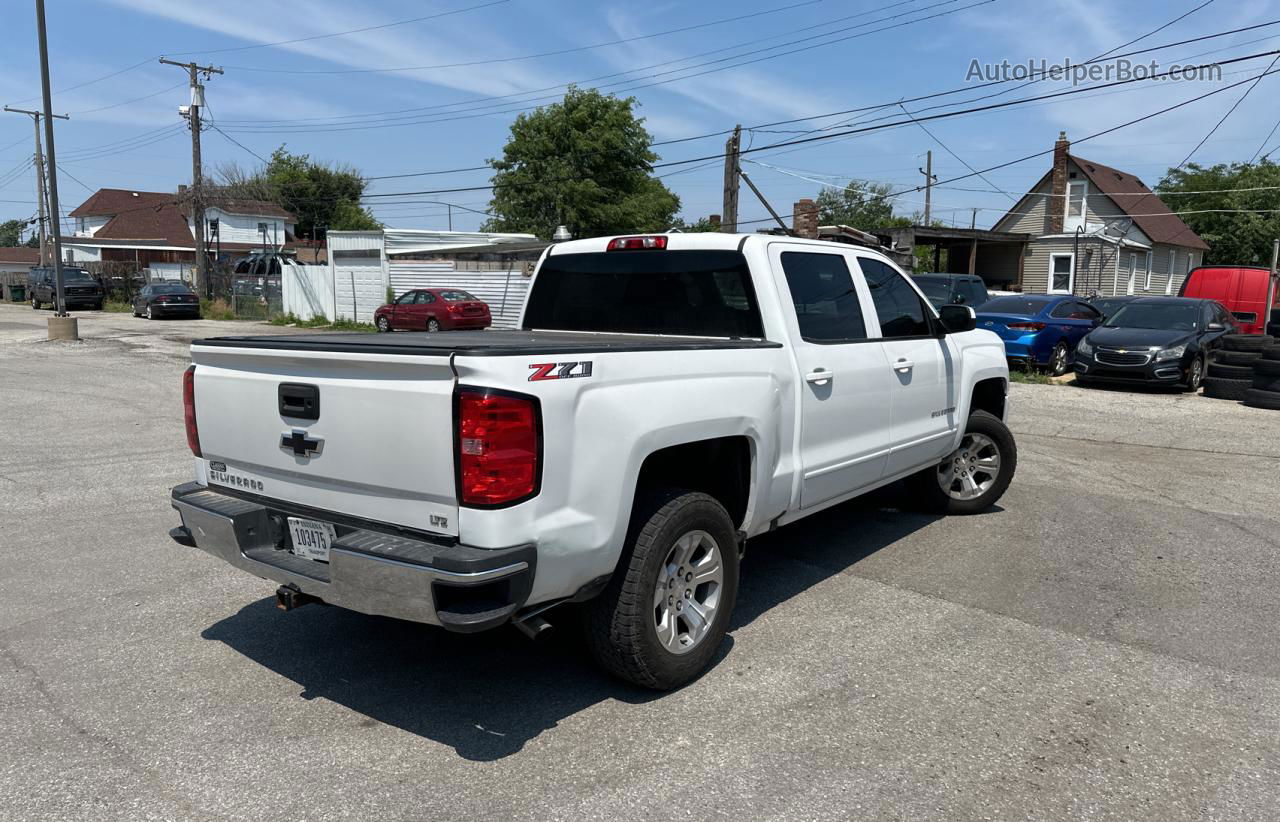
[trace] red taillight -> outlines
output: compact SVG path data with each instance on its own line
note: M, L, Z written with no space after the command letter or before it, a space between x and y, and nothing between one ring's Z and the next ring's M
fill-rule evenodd
M607 251L628 250L647 250L651 249L660 250L666 249L668 240L666 235L619 237L610 241L607 247Z
M194 455L198 457L202 456L195 413L194 398L194 384L195 366L191 365L184 373L183 380L183 393L184 419L188 445Z
M170 301L170 297L166 296L158 296L155 298L155 302L166 303Z
M457 313L462 310L462 306L457 303L447 303L446 306L448 313Z
M1046 327L1046 323L1036 322L1015 322L1006 324L1008 328L1013 330L1028 331L1032 331L1037 332L1042 330Z
M465 505L486 507L513 504L534 495L538 490L540 422L536 399L517 395L488 393L473 389L460 389L457 398L457 449L460 502Z

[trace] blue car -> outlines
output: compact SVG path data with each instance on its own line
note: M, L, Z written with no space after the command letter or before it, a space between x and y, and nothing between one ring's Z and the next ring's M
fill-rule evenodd
M1013 363L1044 368L1053 376L1063 376L1074 361L1077 343L1103 321L1103 315L1082 298L1066 295L1018 295L996 297L977 308L977 328L993 331L1004 340L1007 358Z

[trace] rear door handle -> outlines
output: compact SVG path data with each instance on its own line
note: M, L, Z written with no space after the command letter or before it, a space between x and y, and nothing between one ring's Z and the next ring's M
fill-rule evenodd
M809 383L817 385L824 385L833 380L833 373L823 368L819 368L805 375L805 380Z
M893 368L897 371L904 371L911 370L914 366L914 362L906 359L900 359L895 362Z

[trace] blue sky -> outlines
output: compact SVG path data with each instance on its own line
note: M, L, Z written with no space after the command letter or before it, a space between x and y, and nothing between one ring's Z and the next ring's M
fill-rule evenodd
M572 81L634 95L656 141L867 106L963 87L970 61L1084 60L1114 48L1200 5L1204 0L1142 0L1104 4L1072 0L743 0L739 3L595 3L582 0L372 0L358 5L338 0L226 0L213 4L181 0L60 0L48 4L54 110L73 117L56 123L63 211L69 211L100 186L171 192L190 179L189 137L176 111L187 99L184 71L155 62L159 55L223 66L226 73L207 82L208 115L237 143L210 129L204 133L205 166L255 165L279 145L376 176L475 166L500 153L515 110L538 104ZM898 189L919 184L925 150L934 150L934 170L943 180L987 167L1050 147L1060 129L1077 138L1214 89L1213 83L1149 83L928 123L932 136L913 125L752 154L744 167L781 212L827 183L856 178L890 182ZM1138 174L1150 185L1186 155L1247 87L1243 86L1079 146L1077 154ZM1041 158L935 190L934 216L966 226L975 207L979 225L990 225L1049 165ZM1250 159L1280 116L1279 73L1263 81L1192 160L1204 163ZM9 48L0 51L0 102L30 109L40 104L32 2L15 0L6 16ZM34 172L20 168L32 149L30 119L5 113L0 116L0 219L30 216L34 211ZM1131 48L1158 45L1280 18L1280 2L1218 0ZM484 210L487 191L385 198L374 213L392 227L444 228L446 210L432 199ZM720 212L721 169L715 162L661 169L689 218ZM1158 52L1140 59L1201 62L1280 48L1280 25ZM470 172L374 181L371 194L483 186L489 174ZM847 115L746 132L743 145L767 145L855 118ZM658 147L663 160L681 160L722 151L723 135ZM1224 67L1224 86L1263 71L1268 58ZM1067 88L1047 81L987 103ZM455 209L454 228L475 229L483 216ZM767 216L744 187L742 219ZM899 213L920 210L922 194L898 197ZM902 111L891 107L858 117L880 117ZM379 27L340 37L322 36L362 27Z

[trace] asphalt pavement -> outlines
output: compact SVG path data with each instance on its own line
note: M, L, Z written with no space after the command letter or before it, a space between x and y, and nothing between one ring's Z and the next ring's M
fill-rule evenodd
M982 516L942 519L901 512L893 492L828 511L749 544L735 624L714 668L682 691L658 696L613 680L595 670L567 628L539 646L507 629L471 637L317 606L285 614L274 609L273 586L170 541L169 488L192 477L182 428L180 377L191 336L288 330L208 321L148 322L125 315L82 315L82 343L43 342L43 313L5 303L0 312L0 813L4 820L517 819L1265 819L1280 805L1280 414L1194 395L1014 385L1012 423L1021 449L1018 475L998 508Z

